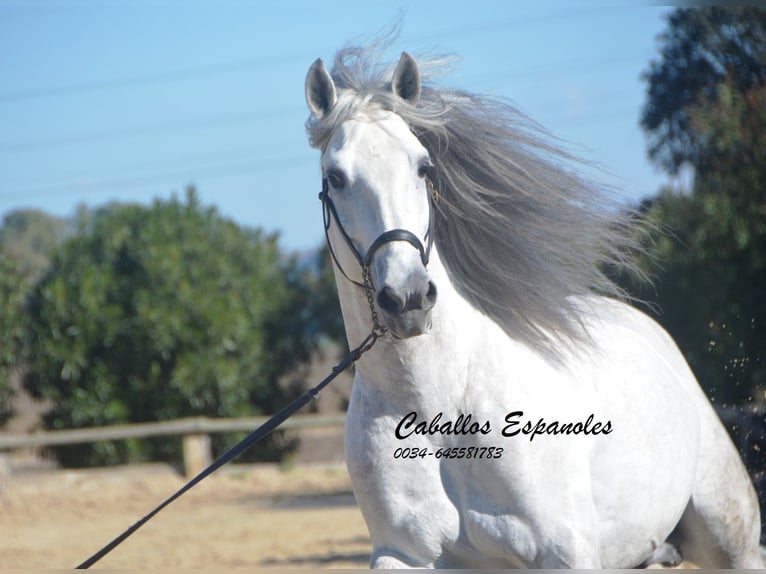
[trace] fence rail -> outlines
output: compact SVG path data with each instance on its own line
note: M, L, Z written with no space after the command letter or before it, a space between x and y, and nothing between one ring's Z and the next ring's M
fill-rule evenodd
M268 416L212 419L214 418L197 417L165 421L53 431L43 431L21 435L0 433L0 452L25 448L34 448L149 437L179 435L183 437L184 464L187 476L194 475L211 462L210 434L252 431L266 421ZM342 427L345 419L344 414L326 415L296 415L287 420L279 428L283 430L298 430L331 427Z

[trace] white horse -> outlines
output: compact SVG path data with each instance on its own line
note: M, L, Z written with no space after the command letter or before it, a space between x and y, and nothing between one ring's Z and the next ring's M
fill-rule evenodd
M664 549L705 567L760 568L760 520L756 494L732 442L671 338L647 316L610 296L619 291L600 270L623 259L628 234L610 210L600 209L593 188L564 167L565 154L546 142L535 125L508 105L463 92L433 87L420 80L425 68L405 53L392 72L378 69L373 49L347 49L337 54L332 75L318 59L306 76L310 143L321 150L324 216L348 340L354 346L376 329L387 332L358 363L346 423L346 458L354 490L372 539L371 567L524 567L633 568Z

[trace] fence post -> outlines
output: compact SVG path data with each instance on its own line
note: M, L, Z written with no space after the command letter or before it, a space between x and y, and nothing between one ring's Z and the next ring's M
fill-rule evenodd
M183 450L184 468L185 476L188 478L195 476L212 463L212 451L210 435L199 433L193 434L185 434L183 437Z

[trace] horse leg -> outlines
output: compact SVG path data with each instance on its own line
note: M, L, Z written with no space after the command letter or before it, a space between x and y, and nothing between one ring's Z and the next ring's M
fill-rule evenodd
M568 539L560 539L547 546L543 546L539 557L534 567L544 569L576 569L580 570L601 569L602 563L595 544L584 536L580 534L576 534Z
M596 525L597 521L588 479L587 487L580 491L574 490L563 505L559 514L555 516L549 516L544 527L540 528L539 533L541 537L538 541L540 552L534 568L547 569L602 569Z
M640 566L640 568L646 568L654 564L660 564L663 566L677 566L681 563L683 559L678 550L672 545L667 542L665 542L660 545L644 560Z
M759 569L763 568L759 543L761 525L758 499L749 477L736 449L716 416L706 427L702 437L701 456L697 471L697 476L691 498L678 526L668 540L677 544L684 559L690 561L703 568L726 568Z
M397 555L397 553L384 548L374 549L370 562L370 569L419 569L426 568L423 566L414 566L408 563Z
M412 567L402 561L392 556L380 555L372 559L371 558L370 569L408 569Z
M759 569L763 569L758 542L757 530L752 528L747 533L745 526L752 519L748 516L724 516L719 513L721 506L717 504L701 504L691 499L675 532L671 535L670 540L679 547L683 558L702 568L714 568Z

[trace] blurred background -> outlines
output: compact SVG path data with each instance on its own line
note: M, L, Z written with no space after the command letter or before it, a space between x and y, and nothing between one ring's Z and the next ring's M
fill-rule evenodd
M589 162L586 175L611 188L626 209L637 209L650 236L640 264L653 281L649 286L618 278L673 335L727 424L764 498L764 414L766 375L766 11L758 8L692 8L621 3L544 1L534 3L431 1L222 2L24 1L0 0L0 421L2 437L51 430L175 420L193 416L232 418L272 413L309 383L315 383L346 347L321 226L319 154L306 141L303 82L308 67L318 56L331 63L334 51L350 42L363 43L400 21L400 33L390 52L456 54L458 62L441 83L510 100ZM75 467L147 461L182 462L180 440L154 437L31 449L34 460ZM315 441L284 432L246 456L251 460L340 459L340 435ZM348 378L314 409L343 414L349 383ZM211 448L218 454L241 434L215 434Z

